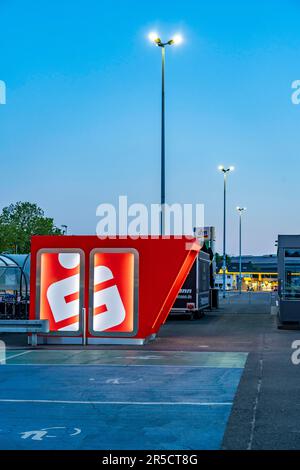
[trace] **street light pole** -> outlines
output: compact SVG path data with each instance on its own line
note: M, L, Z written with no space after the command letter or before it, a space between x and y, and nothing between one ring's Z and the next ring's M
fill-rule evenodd
M241 296L242 278L242 221L241 212L240 210L239 219L239 292Z
M227 177L227 172L224 172L224 190L223 211L223 298L225 298L226 286L226 197Z
M225 300L226 294L226 209L227 177L227 173L234 170L233 166L228 167L230 168L226 168L222 165L217 168L222 172L223 172L224 182L224 192L223 213L223 261L222 265L223 277L223 297Z
M160 223L161 231L161 235L165 235L165 46L163 45L161 46L162 58L162 101L161 124L161 219Z
M166 42L162 42L158 34L153 32L149 34L149 39L161 48L162 66L162 85L161 108L161 208L160 227L160 231L161 235L165 235L165 205L166 201L165 180L165 50L166 46L176 45L182 43L182 37L177 34L173 38Z
M247 209L244 207L237 207L237 211L239 212L239 292L241 295L242 285L242 213Z

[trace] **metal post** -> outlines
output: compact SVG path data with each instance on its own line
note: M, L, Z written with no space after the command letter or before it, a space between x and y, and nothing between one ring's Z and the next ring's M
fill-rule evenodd
M226 190L227 176L227 172L224 172L224 198L223 219L223 297L225 300L226 292Z
M86 309L84 308L82 308L82 320L83 330L82 335L83 333L82 344L84 346L86 346L87 342L87 336L86 319Z
M161 235L165 235L165 47L163 46L161 47L162 55L162 105L161 126Z
M31 343L32 347L36 347L37 345L37 333L32 333L31 339Z
M239 292L241 296L242 286L242 239L242 211L239 211Z
M242 213L247 209L244 207L239 207L238 205L237 210L239 214L239 277L238 286L239 294L241 294L242 290Z

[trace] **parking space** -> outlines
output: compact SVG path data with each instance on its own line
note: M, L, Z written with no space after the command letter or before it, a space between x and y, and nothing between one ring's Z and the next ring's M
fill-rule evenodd
M0 448L5 449L169 449L220 449L232 405L247 357L245 353L215 352L116 350L18 350L8 350L7 362L0 367Z

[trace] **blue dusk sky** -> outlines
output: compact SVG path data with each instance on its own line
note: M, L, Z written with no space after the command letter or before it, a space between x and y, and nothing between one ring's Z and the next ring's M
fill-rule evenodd
M0 0L0 77L7 85L7 104L0 107L1 207L20 200L37 202L57 224L67 224L72 234L95 233L97 205L104 202L116 203L118 195L128 195L129 202L160 202L160 50L149 43L146 36L150 30L157 30L165 40L178 31L185 37L183 45L168 48L166 67L166 141L167 202L203 203L205 207L205 224L216 226L219 251L222 245L222 176L217 170L218 164L235 165L236 171L228 176L228 254L238 253L238 218L235 207L241 205L248 207L244 219L244 252L250 254L272 253L278 233L300 233L299 193L300 189L300 106L291 104L292 82L300 78L300 3L296 0L207 1L197 0L155 2L147 0L72 0Z

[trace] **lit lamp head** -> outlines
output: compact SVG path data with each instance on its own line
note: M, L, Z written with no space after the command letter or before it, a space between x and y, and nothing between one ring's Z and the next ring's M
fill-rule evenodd
M183 39L182 35L178 34L174 35L172 39L168 42L168 44L173 45L178 45L182 44L183 40Z
M149 40L157 45L160 45L161 43L161 41L158 34L155 32L150 32L148 36Z
M229 171L234 171L235 167L233 166L229 166L231 167L226 168L222 165L219 165L218 168L218 170L223 172L224 173L231 172Z
M162 42L159 36L156 32L150 32L148 36L149 40L153 43L161 47L164 47L168 45L178 45L182 43L183 41L183 37L179 34L174 35L170 40L166 42Z

